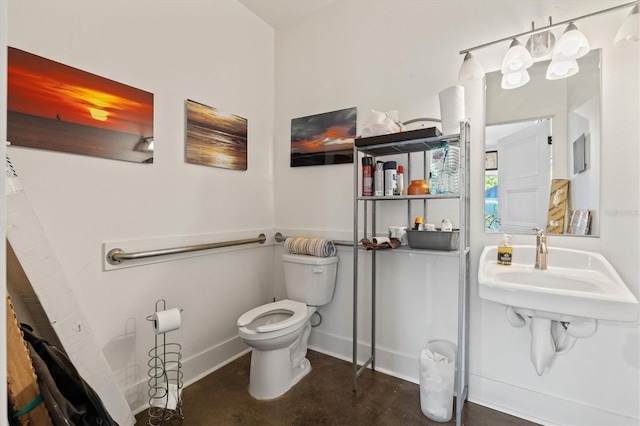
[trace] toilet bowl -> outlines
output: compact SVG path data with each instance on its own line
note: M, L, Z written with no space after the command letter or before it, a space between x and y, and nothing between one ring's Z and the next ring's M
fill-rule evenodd
M286 299L260 306L247 312L239 318L238 323L240 336L248 346L252 347L249 392L255 399L271 399L282 395L311 371L311 365L306 358L307 342L311 329L310 318L317 308L303 303Z
M250 372L249 392L255 399L271 399L281 396L310 372L311 364L306 358L307 344L311 329L311 317L319 307L332 301L335 288L338 257L315 257L304 255L283 254L282 258L284 266L285 287L289 298L254 308L239 317L237 322L239 335L252 350Z

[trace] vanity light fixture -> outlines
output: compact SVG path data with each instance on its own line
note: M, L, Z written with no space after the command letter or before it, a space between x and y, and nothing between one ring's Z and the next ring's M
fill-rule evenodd
M554 48L553 53L552 60L565 61L579 58L587 54L590 50L589 42L584 34L580 31L578 29L572 21L567 27Z
M472 56L471 52L486 47L509 40L514 44L518 38L525 36L531 36L526 45L532 57L538 58L547 54L553 47L553 54L551 63L547 72L547 78L552 79L566 78L578 72L578 67L575 59L585 55L590 49L588 41L582 32L578 30L574 22L623 8L632 7L631 12L616 35L614 44L616 47L639 41L638 29L640 17L639 5L640 0L630 2L553 24L550 21L549 25L466 49L458 52L465 55L459 74L459 83L468 84L483 77L485 73L477 60ZM506 56L503 65L503 84L508 86L517 80L521 82L527 79L525 75L513 76L508 77L504 70L504 63L509 61ZM554 47L554 37L550 30L564 25L568 26Z
M459 72L459 77L458 79L461 84L468 84L478 80L484 77L485 73L480 63L470 52L466 52L464 59Z
M619 29L615 37L614 46L619 47L623 47L638 46L634 43L640 42L640 33L639 29L640 21L640 7L636 4L631 11Z

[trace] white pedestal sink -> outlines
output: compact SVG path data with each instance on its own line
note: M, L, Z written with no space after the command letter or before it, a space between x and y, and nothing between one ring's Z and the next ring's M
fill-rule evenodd
M497 264L497 246L486 246L481 255L478 274L479 294L482 299L504 304L507 308L507 320L514 326L524 326L529 318L532 337L531 359L540 376L556 355L568 351L578 338L588 337L595 333L598 320L634 322L638 314L638 302L606 258L597 253L579 250L549 247L547 257L548 268L544 270L534 269L536 246L520 245L513 247L513 261L511 265Z

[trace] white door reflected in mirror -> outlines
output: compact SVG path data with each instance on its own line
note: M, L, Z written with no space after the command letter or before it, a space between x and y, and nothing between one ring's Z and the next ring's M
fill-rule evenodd
M550 146L547 142L551 129L551 122L548 118L533 123L521 130L498 139L498 156L503 159L503 167L498 168L498 197L500 209L500 231L508 233L529 233L533 228L545 229L547 220L547 209L549 197L550 183L549 179L551 165Z

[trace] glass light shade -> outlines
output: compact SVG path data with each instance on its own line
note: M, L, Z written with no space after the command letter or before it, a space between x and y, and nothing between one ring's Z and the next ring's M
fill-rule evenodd
M626 47L637 46L636 42L640 41L640 33L639 29L640 19L640 9L638 5L635 5L619 29L615 37L614 42L614 47Z
M526 85L530 80L530 76L527 70L523 68L523 70L515 72L509 73L503 75L502 80L501 87L504 89L513 89Z
M481 65L473 56L470 52L467 52L465 56L459 72L459 77L458 79L461 84L468 84L478 80L484 77L485 73Z
M571 76L577 73L579 69L578 64L576 60L558 61L553 59L550 63L547 69L546 75L546 79L551 80L556 80L566 78Z
M532 57L528 50L524 47L514 38L503 60L502 65L502 73L505 74L516 72L529 68L533 63Z
M553 54L552 60L565 61L580 58L590 51L589 43L586 37L582 32L578 30L574 23L570 23L556 44Z

